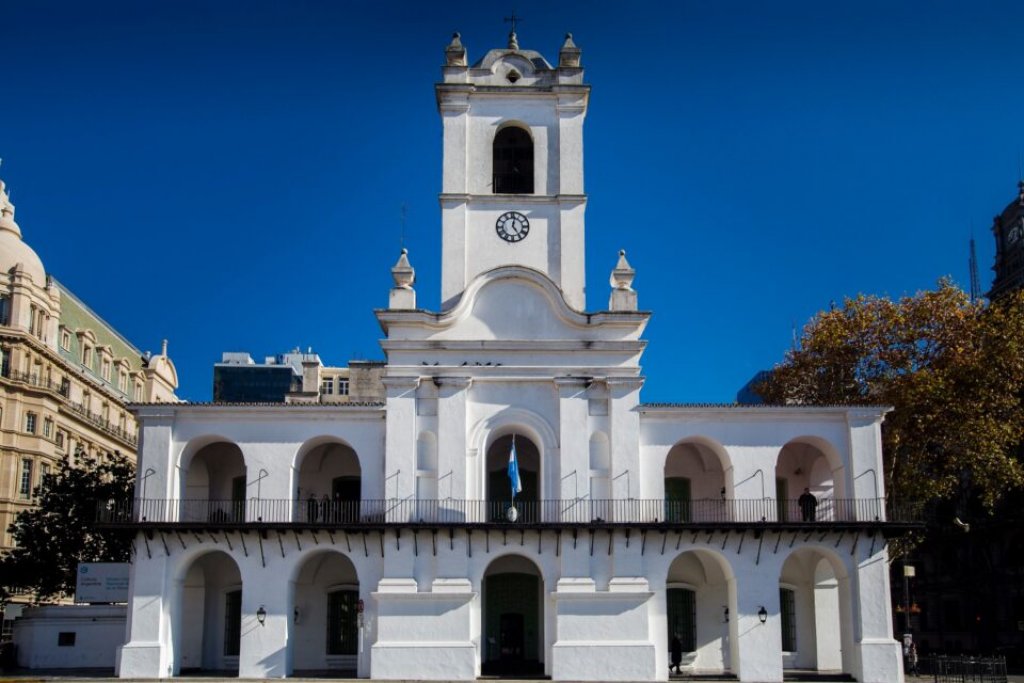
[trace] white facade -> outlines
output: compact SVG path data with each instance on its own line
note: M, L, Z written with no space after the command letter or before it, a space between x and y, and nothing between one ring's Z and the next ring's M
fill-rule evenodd
M667 680L672 636L680 638L683 668L692 672L733 672L742 681L782 681L784 668L843 670L861 681L886 683L903 678L899 650L892 634L885 534L900 527L885 518L880 427L885 409L647 405L640 403L642 334L650 314L638 310L632 268L620 254L607 311L584 314L582 132L587 96L576 48L568 38L553 69L537 53L521 50L511 41L470 68L457 37L449 47L438 102L445 130L442 312L417 310L407 255L398 260L389 308L377 312L385 337L384 403L335 405L143 405L139 497L131 507L111 509L110 522L138 525L127 641L118 655L121 677L158 679L201 667L257 678L344 669L375 679L473 680L483 673L549 675L556 680ZM521 128L533 145L532 192L521 176L494 194L507 152L494 143L508 126ZM507 468L513 443L523 484L511 520ZM795 501L806 487L818 500L810 514ZM527 217L525 237L517 223L499 221L509 211Z

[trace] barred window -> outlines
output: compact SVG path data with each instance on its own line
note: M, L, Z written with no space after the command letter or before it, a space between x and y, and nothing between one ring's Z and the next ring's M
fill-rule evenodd
M238 656L240 651L241 621L241 606L242 590L234 590L225 594L225 612L224 645L223 652L225 656Z
M786 588L780 588L781 623L782 637L782 650L785 652L797 652L796 624L795 595L794 591Z

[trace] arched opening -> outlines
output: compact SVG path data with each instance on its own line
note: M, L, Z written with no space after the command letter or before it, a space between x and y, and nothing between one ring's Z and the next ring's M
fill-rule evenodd
M358 457L353 449L340 441L333 440L311 446L301 457L296 495L296 521L314 524L331 524L350 523L360 520L362 513L361 468Z
M246 467L241 450L236 444L224 441L218 441L199 448L187 463L187 469L183 484L180 517L181 521L222 522L241 522L246 520L247 478Z
M730 566L720 555L704 550L694 550L681 553L670 565L666 581L667 649L671 657L673 640L678 638L681 651L680 667L687 673L698 672L720 674L730 671L735 660L735 638L730 636L730 615L736 615L736 597L735 580Z
M783 667L789 669L807 669L822 672L842 672L852 674L852 653L853 649L850 588L845 569L836 558L816 548L803 548L792 553L783 564L780 576L780 630Z
M194 560L185 572L177 607L176 618L174 671L179 674L200 671L237 676L243 626L242 613L242 582L238 566L226 552L212 551Z
M537 566L526 558L515 555L508 555L492 561L482 579L483 610L482 619L483 630L482 671L485 675L523 676L530 675L538 677L543 673L543 578Z
M702 442L691 440L676 444L667 454L664 470L664 519L669 522L681 523L729 521L726 499L726 466L714 448Z
M516 126L507 126L496 133L493 143L493 193L512 194L532 194L534 190L534 156L533 141L528 131Z
M540 455L539 450L531 439L521 434L507 434L494 440L487 452L487 483L487 521L540 521L539 499ZM515 514L509 512L513 506L512 481L509 470L512 457L513 443L515 450L515 458L522 490L516 493L514 497Z
M782 448L776 461L776 512L778 521L789 522L841 521L855 519L855 505L843 498L842 465L828 444L819 440L810 438L791 441Z
M333 550L313 554L302 562L293 585L293 608L291 632L287 642L291 650L293 674L300 676L356 676L361 633L358 614L359 582L355 567L347 557Z

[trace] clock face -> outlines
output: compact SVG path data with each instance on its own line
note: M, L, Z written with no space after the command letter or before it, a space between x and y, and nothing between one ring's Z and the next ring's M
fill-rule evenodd
M1008 243L1013 244L1020 240L1022 236L1024 236L1024 221L1022 221L1012 226L1007 235Z
M514 211L510 211L501 215L496 222L496 230L498 235L507 242L514 243L522 240L529 234L529 223L527 218L523 214Z

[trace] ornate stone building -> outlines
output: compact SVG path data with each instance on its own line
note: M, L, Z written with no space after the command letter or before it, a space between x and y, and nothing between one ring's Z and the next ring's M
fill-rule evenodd
M24 240L4 183L0 180L0 553L12 545L9 527L19 512L33 505L33 491L64 457L102 458L117 451L134 459L137 446L136 418L124 407L131 401L176 401L177 374L164 345L160 355L143 354L45 270L38 255Z

